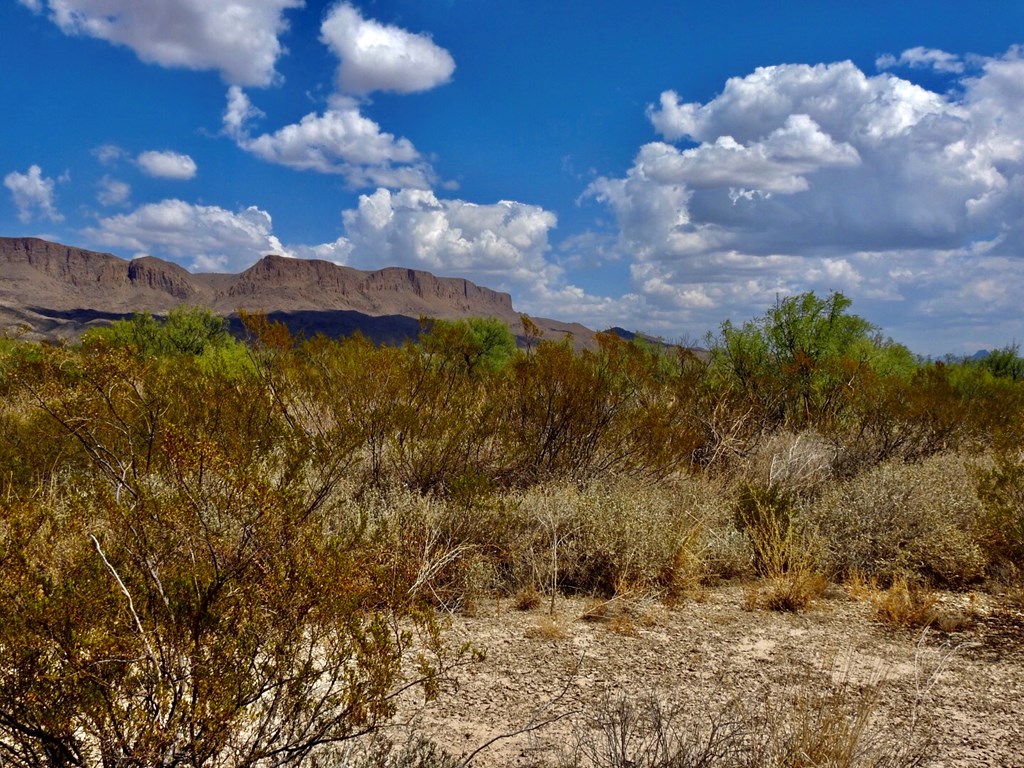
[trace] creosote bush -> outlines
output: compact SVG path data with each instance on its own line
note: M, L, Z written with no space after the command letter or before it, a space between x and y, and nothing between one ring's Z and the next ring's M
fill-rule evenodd
M282 765L303 763L344 741L376 729L390 718L398 690L417 682L431 696L459 655L446 652L436 619L419 609L413 582L401 581L336 494L341 476L303 426L287 420L259 380L203 374L186 358L170 369L117 348L97 343L82 350L48 349L25 370L14 373L36 410L29 419L12 418L7 433L22 440L63 433L58 462L42 485L38 473L6 472L0 521L0 756L11 765L121 765L186 764ZM421 653L413 679L404 663Z

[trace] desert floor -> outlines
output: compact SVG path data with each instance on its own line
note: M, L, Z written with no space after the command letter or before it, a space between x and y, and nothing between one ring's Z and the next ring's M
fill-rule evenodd
M947 630L897 629L874 620L872 600L835 586L807 612L783 613L747 608L748 587L728 583L671 607L654 601L622 600L603 606L591 599L557 599L552 621L547 601L530 611L519 611L507 601L479 600L472 615L452 616L449 634L453 642L467 641L486 651L486 659L458 672L459 686L429 704L405 701L401 718L451 753L464 756L491 739L560 717L543 728L500 739L476 756L473 766L552 766L593 723L602 703L626 698L682 702L696 722L736 701L783 710L799 700L827 700L827 692L838 693L849 703L870 696L874 703L870 739L926 743L931 764L946 766L1024 766L1024 613L988 593L941 595L940 604Z

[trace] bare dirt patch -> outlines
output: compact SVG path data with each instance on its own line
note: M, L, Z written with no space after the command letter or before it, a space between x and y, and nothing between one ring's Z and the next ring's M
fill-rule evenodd
M510 601L480 601L475 615L453 617L450 632L454 640L467 641L487 652L486 660L462 672L459 689L422 708L409 703L403 715L413 718L416 727L453 755L467 755L489 739L520 730L534 722L563 717L542 728L500 740L479 755L473 765L506 766L553 765L585 727L586 714L613 697L654 697L690 702L691 709L718 710L731 700L765 698L783 707L800 692L839 686L848 697L871 696L876 701L873 725L897 739L905 737L925 740L931 764L949 766L1024 766L1024 615L986 595L944 595L939 599L948 612L965 617L952 632L892 629L872 619L871 601L853 599L843 589L833 588L811 610L797 614L748 609L743 585L729 584L670 609L653 601L625 601L604 605L586 599L557 599L554 618L543 608L518 612Z

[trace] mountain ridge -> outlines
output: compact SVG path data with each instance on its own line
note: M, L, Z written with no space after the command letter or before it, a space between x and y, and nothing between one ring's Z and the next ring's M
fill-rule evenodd
M377 341L391 343L410 336L410 321L425 317L454 320L477 316L496 317L518 332L521 320L508 293L492 290L462 278L439 277L425 271L395 266L367 272L321 260L291 258L269 253L241 273L193 273L172 262L150 256L127 260L110 253L93 251L37 238L0 237L0 331L37 339L74 338L89 327L138 312L161 314L183 305L207 307L221 316L236 317L239 310L262 312L281 320L294 332L347 335L357 329ZM551 339L572 335L576 346L593 346L595 333L581 325L542 318L531 318ZM339 313L334 324L330 313Z

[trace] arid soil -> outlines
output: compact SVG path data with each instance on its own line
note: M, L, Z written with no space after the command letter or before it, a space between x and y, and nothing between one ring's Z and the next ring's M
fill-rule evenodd
M747 609L743 585L728 584L670 608L652 601L625 601L600 608L593 599L557 599L552 622L547 601L530 611L519 611L507 601L480 601L473 616L453 616L449 636L486 650L485 660L459 672L460 687L426 706L408 704L402 714L453 755L467 755L492 738L518 731L534 723L563 717L540 729L500 739L478 755L473 766L550 766L586 727L586 713L600 710L600 702L623 696L689 701L693 711L719 711L731 699L769 698L782 705L798 694L840 688L852 701L861 696L876 696L873 728L895 744L904 738L926 742L930 764L946 766L1024 766L1024 617L1017 603L1005 603L990 593L942 595L940 605L947 631L898 629L874 621L872 601L835 586L807 612L783 613ZM584 615L604 613L597 621Z

